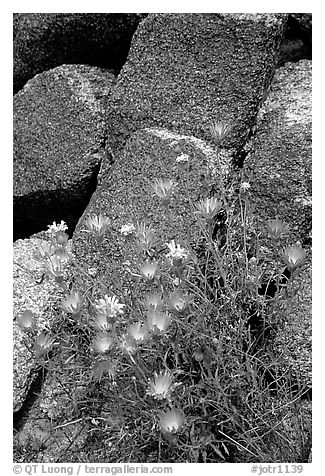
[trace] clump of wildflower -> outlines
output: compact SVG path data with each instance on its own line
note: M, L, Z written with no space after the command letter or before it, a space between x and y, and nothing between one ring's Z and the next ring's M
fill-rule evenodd
M95 381L100 382L102 378L104 375L108 375L109 379L114 381L115 379L117 366L117 362L104 359L103 359L96 361L93 366L91 371L93 377Z
M78 315L81 310L82 304L82 298L78 292L76 291L71 291L66 297L62 299L60 306L63 310L74 315Z
M179 431L183 425L185 421L185 416L183 412L179 409L174 407L169 410L160 413L160 427L162 431L168 434L175 433Z
M110 223L110 219L106 217L100 214L100 215L93 214L87 218L85 222L85 224L87 228L86 232L93 234L98 244L102 243L104 239L104 235L106 232Z
M151 261L147 260L139 267L139 270L141 274L148 282L152 282L158 275L159 274L158 267L158 262L155 260Z
M297 268L302 264L306 257L306 251L304 250L299 242L296 243L296 244L286 247L282 253L281 256L283 260L286 264L289 270L289 271L293 271Z
M178 384L173 383L173 375L168 371L162 372L162 371L158 374L154 372L154 379L149 381L147 392L147 394L153 396L155 399L160 400L166 399L170 401L170 397L172 392Z
M120 232L125 236L126 236L130 235L134 233L136 229L134 225L131 223L127 223L129 224L122 225Z
M188 257L188 252L178 244L176 245L174 240L173 239L170 243L166 243L166 245L169 249L170 250L168 254L165 256L170 259L169 260L170 264L174 267L177 268L181 267L184 263L184 262Z
M189 158L190 158L188 154L180 154L176 159L176 163L178 164L179 168L183 170L187 170L189 166Z
M26 332L32 332L34 331L36 327L36 323L34 314L29 310L25 310L23 313L16 318L16 323L20 329Z
M169 203L172 195L177 185L172 179L163 180L161 179L156 179L155 181L151 186L153 189L155 193L165 204Z
M129 336L133 339L138 343L144 341L148 335L148 328L146 324L143 324L139 322L130 325L127 330Z
M47 333L43 332L42 333L38 335L34 343L35 357L38 358L48 353L52 348L55 342L55 341L54 337Z
M152 332L165 333L167 330L171 322L171 318L170 314L153 309L147 311L147 323L148 327Z
M110 351L112 348L114 344L114 340L112 336L108 333L103 332L95 336L92 343L92 347L93 351L100 354L104 354Z
M152 227L148 226L144 223L140 223L142 224L137 224L136 233L136 245L139 251L148 253L150 255L151 251L155 246L158 240L156 235Z
M170 296L168 302L169 302L169 306L174 310L181 313L182 312L187 308L191 300L191 296L183 294L180 290L175 290Z
M163 305L163 300L160 294L158 293L151 293L149 296L148 294L144 302L144 304L145 308L149 310L150 309L162 309Z
M115 296L111 297L105 294L104 299L100 298L95 305L95 307L99 312L107 315L108 316L114 317L118 314L123 314L123 309L126 305L124 304L119 303L118 298Z
M197 209L196 213L200 214L206 221L207 223L211 223L216 215L218 214L222 206L222 203L215 197L212 197L200 200L196 207Z
M222 122L214 121L216 122L211 123L209 127L210 132L218 147L229 132L231 130L232 126L229 124Z
M267 223L267 229L271 238L276 239L276 240L280 238L284 235L289 231L289 225L282 221L277 217L277 218L273 220L269 220Z

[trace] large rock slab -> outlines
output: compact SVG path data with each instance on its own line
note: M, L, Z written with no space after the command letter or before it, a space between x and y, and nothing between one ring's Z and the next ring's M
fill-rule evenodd
M311 221L312 163L312 134L311 125L312 121L311 86L312 72L311 61L303 60L297 63L288 64L277 70L272 85L271 93L259 112L256 133L248 147L251 151L244 162L244 173L250 182L256 210L256 215L260 217L261 223L276 216L290 224L290 235L291 239L301 240L304 244L310 243Z
M17 325L15 321L26 309L32 311L35 317L39 331L43 329L48 329L51 325L51 308L58 299L59 292L58 285L52 280L46 279L42 279L43 272L38 261L34 259L34 255L41 240L37 237L24 240L17 240L14 244L13 259L14 257L13 276L13 316L14 320L13 329L13 411L16 412L21 408L31 384L37 375L37 364L35 360L34 353L26 347L25 342L26 336Z
M14 52L14 93L22 88L27 81L37 74L63 64L85 64L105 67L115 70L116 75L124 63L128 52L132 36L142 18L146 14L100 13L14 13L13 18Z
M104 117L105 103L110 94L115 79L112 73L105 69L81 65L64 65L50 71L40 74L28 82L22 91L16 94L14 100L14 238L21 238L46 228L47 224L63 218L72 230L94 188L100 164L105 154L106 129Z
M127 62L122 69L108 109L108 121L110 129L110 138L114 150L121 150L130 132L147 127L165 127L175 132L192 135L202 139L211 138L208 130L210 122L214 120L231 123L233 127L226 144L238 151L247 140L258 109L271 81L274 71L278 49L286 16L281 14L173 14L150 14L139 26L133 38Z
M295 64L288 63L276 71L270 95L261 109L258 119L256 133L249 146L251 150L244 163L244 173L250 183L257 223L264 245L269 246L265 225L266 221L277 216L289 225L290 229L283 245L300 241L307 250L308 258L303 269L297 271L288 286L288 299L277 301L269 311L276 316L275 321L277 332L274 345L277 352L284 352L286 371L290 371L303 389L311 386L311 264L309 248L311 240L312 147L311 126L311 61L303 60Z

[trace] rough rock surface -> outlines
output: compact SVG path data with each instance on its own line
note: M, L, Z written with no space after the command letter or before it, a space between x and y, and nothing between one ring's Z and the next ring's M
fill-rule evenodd
M125 61L133 33L145 14L128 14L114 13L107 14L85 13L17 13L13 15L14 41L14 93L22 88L27 81L37 74L63 64L85 64L110 68L118 72Z
M64 219L71 229L78 218L78 214L92 193L101 161L105 154L106 131L103 111L115 79L111 72L105 69L81 65L64 65L34 77L14 98L14 232L15 238L44 229L51 221Z
M287 64L276 71L270 95L260 111L255 135L250 144L251 152L245 160L244 172L251 185L252 198L255 206L255 214L259 222L260 230L265 238L265 222L277 216L291 227L287 237L287 245L298 240L308 249L311 239L311 188L312 178L311 174L312 162L311 123L311 62L306 59L295 64ZM294 288L298 287L299 291L289 300L284 302L281 311L275 311L284 318L278 323L278 330L275 347L290 351L286 356L289 367L303 386L309 386L311 378L311 293L310 258L308 258L306 266L293 281Z
M210 138L208 127L212 120L231 122L234 128L229 135L228 148L234 147L238 152L247 139L258 109L271 81L274 71L278 49L286 16L282 14L150 14L139 26L133 38L128 58L118 77L118 81L111 98L107 116L110 130L110 137L114 151L121 149L130 133L146 127L165 127L171 131L193 135L202 139Z
M51 307L58 298L58 287L52 280L44 279L41 283L42 273L39 262L34 259L34 254L40 241L39 237L23 240L17 240L14 244L14 265L13 298L14 320L26 310L32 311L36 317L38 330L48 329L50 325ZM36 363L32 351L28 350L24 342L27 337L14 322L13 329L13 368L14 372L13 383L13 407L14 413L21 408L31 383L36 376Z
M312 145L311 124L312 120L311 107L311 61L303 60L297 63L288 64L276 71L270 95L260 110L257 125L256 133L249 146L252 152L247 156L244 165L244 172L250 183L256 209L256 215L260 217L261 221L272 219L277 215L289 224L291 229L290 237L308 244L310 240L311 224L311 191Z

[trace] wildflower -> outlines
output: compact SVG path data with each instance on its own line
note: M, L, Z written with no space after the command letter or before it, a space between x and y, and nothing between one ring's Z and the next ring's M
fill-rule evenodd
M144 341L148 334L148 328L146 324L142 324L139 322L132 324L129 326L127 331L130 337L134 339L136 342L140 342Z
M207 223L211 223L216 215L218 214L222 206L222 203L215 197L210 197L212 198L208 198L200 200L196 207L197 207L197 212L195 213L198 213L205 219Z
M245 193L247 191L251 188L250 183L248 182L242 182L240 188L241 191Z
M185 415L180 409L174 408L171 409L160 413L160 429L166 433L176 433L181 428L185 421Z
M121 341L120 344L120 348L130 354L134 353L137 350L135 342L129 335L125 335L127 336L123 336Z
M286 247L282 254L281 255L283 260L286 264L288 267L289 271L292 271L299 267L305 259L306 257L306 251L302 248L300 243L298 241L296 244Z
M49 257L54 254L55 250L55 249L54 245L50 242L49 241L41 240L37 245L37 249L34 254L34 258L38 261L42 261L41 262L45 260Z
M109 316L115 317L118 314L123 314L123 309L125 306L125 304L120 304L116 296L110 297L106 295L105 294L104 299L100 299L98 300L96 306L95 304L96 309L100 311L100 313L103 313Z
M170 252L166 255L168 259L170 256L170 264L175 267L180 267L183 263L184 259L187 259L188 255L188 252L178 244L176 245L174 240L173 239L170 243L166 243L166 244L170 251L168 251Z
M36 324L34 314L29 310L25 310L22 314L17 317L16 322L16 323L20 329L26 332L32 332L36 328Z
M103 375L107 374L109 377L109 379L114 381L116 375L117 363L116 361L111 361L102 359L95 362L92 368L92 375L94 379L98 382L100 382L103 376Z
M154 279L158 274L158 262L154 260L155 261L151 261L147 260L140 266L139 270L141 274L147 281L152 282Z
M65 249L66 248L60 247L55 249L54 255L58 257L61 261L66 263L67 262L71 259L72 255L72 254Z
M63 231L58 231L55 235L55 237L54 238L56 243L60 246L65 246L67 243L69 238L68 234Z
M154 332L159 332L163 333L166 332L171 322L171 318L170 314L156 310L152 309L152 310L147 311L147 322L149 330L153 331Z
M153 293L149 295L147 295L144 305L148 310L152 308L153 309L161 309L163 306L163 300L160 294L158 293Z
M269 220L267 223L267 228L270 236L275 239L278 239L288 232L289 228L289 226L284 222L282 222L277 216L277 218L273 220Z
M177 185L172 179L163 180L161 179L156 179L154 183L151 186L158 197L161 198L164 203L169 203L172 194L174 190Z
M62 231L65 232L68 228L67 224L62 220L61 221L58 225L55 221L54 221L52 225L48 225L48 229L46 233L50 234L52 235Z
M94 339L92 343L92 348L94 352L101 353L107 353L112 347L114 343L114 339L113 338L110 334L104 332L99 334L94 338Z
M65 264L63 260L57 255L52 255L45 260L44 266L45 270L48 274L52 275L56 278L62 278L64 273L64 266Z
M74 315L78 314L80 312L82 305L82 298L77 291L73 291L61 300L61 308L65 311Z
M53 337L49 334L42 332L42 333L38 335L36 339L34 344L35 356L37 358L41 357L43 355L47 354L51 349L52 348L55 341L54 337Z
M180 154L176 159L176 161L180 169L185 170L187 170L189 165L189 155L185 154Z
M181 312L185 310L189 303L191 299L192 298L188 295L183 294L180 290L176 290L170 295L169 299L169 303L170 307L178 312Z
M218 145L220 145L223 140L229 132L231 130L231 126L232 125L221 122L214 121L210 126L209 129L212 136L217 144Z
M149 380L149 386L148 384L147 394L152 396L158 400L166 399L170 401L170 396L172 392L177 385L178 384L173 384L173 375L168 371L157 373L155 371L154 376L155 374L154 380Z
M126 236L134 233L135 231L135 226L131 223L127 223L129 224L122 225L121 230L120 229L121 234L125 235Z
M148 226L145 224L138 224L136 230L137 243L137 247L139 251L143 251L149 254L156 244L158 240L156 235L152 227Z
M108 316L106 313L99 311L94 319L93 323L93 327L98 331L108 331L112 329L113 328L114 320L114 316Z
M109 218L106 217L100 214L101 215L92 214L94 215L89 216L85 222L87 229L86 231L93 234L98 244L102 243L104 239L104 235L107 230L108 227L110 222Z

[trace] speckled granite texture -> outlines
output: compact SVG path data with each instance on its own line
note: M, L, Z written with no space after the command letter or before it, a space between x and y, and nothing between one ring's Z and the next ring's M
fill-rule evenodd
M67 216L80 208L88 195L90 184L98 171L101 162L105 154L106 129L103 111L115 79L109 71L99 68L82 65L64 65L34 77L14 98L14 228L20 230L20 228L42 231L52 219L65 219L70 224Z
M164 127L172 131L193 135L202 139L209 138L208 126L211 120L225 121L234 124L226 145L237 150L245 143L259 107L273 76L280 41L286 16L281 14L173 14L150 14L140 24L133 38L127 61L121 71L108 108L107 117L110 130L110 138L114 150L120 150L130 133L145 127Z

